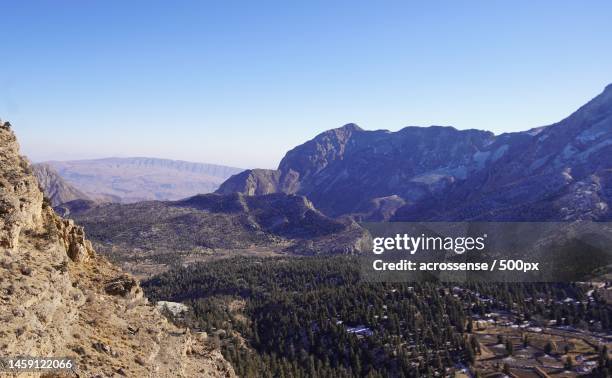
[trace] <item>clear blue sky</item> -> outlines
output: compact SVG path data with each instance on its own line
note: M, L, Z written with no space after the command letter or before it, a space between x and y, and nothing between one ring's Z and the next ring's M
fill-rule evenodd
M399 129L408 125L451 125L461 129L472 128L487 129L497 133L522 130L556 122L602 91L612 80L612 1L308 1L0 1L2 28L0 35L0 117L11 121L21 141L23 152L35 160L86 158L110 156L151 156L225 164L242 167L276 167L286 150L325 130L353 121L366 129Z

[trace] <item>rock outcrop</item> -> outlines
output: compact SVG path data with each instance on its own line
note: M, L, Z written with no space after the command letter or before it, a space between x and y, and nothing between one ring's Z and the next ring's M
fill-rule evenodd
M188 330L180 330L166 320L143 296L138 282L95 253L82 228L56 215L40 190L28 161L19 155L17 141L9 125L0 123L0 348L3 356L71 357L77 364L68 376L193 377L234 377L233 370L217 349L203 340L191 336Z
M281 172L277 170L257 169L249 169L235 175L223 183L216 193L223 194L241 193L250 196L271 194L272 193L282 192L279 182Z

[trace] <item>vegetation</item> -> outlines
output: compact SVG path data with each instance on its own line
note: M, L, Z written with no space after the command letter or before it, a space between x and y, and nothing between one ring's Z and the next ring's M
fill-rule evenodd
M221 343L226 357L235 365L238 375L253 376L258 372L271 376L408 376L427 376L463 360L466 342L462 336L466 319L461 303L451 296L444 295L433 285L410 286L406 284L372 284L359 282L359 267L352 258L345 257L257 259L249 258L228 259L171 271L146 282L143 287L153 299L187 302L194 310L183 322L213 334L229 335ZM234 312L228 304L237 299L246 301L241 313ZM242 346L242 339L246 339L248 346Z
M364 230L351 221L336 221L314 210L304 197L281 194L248 197L236 194L228 195L206 194L175 202L150 201L131 204L116 204L92 205L74 201L56 209L65 212L87 230L87 235L98 251L117 263L148 264L181 266L185 263L204 260L222 255L226 252L264 250L269 253L278 254L290 253L304 255L323 254L353 254L364 236Z
M330 257L286 258L231 258L172 270L143 283L144 288L152 299L187 303L193 310L179 322L187 326L204 331L219 345L240 376L311 376L338 377L351 376L374 377L400 376L415 377L443 375L460 366L472 364L480 352L480 343L469 334L474 326L472 318L493 311L512 311L519 315L517 319L540 318L544 320L556 320L586 328L602 327L609 330L611 312L608 306L556 303L568 296L582 298L586 290L576 285L527 284L501 285L464 284L461 289L454 286L430 283L366 283L359 279L359 265L354 258L343 256ZM508 354L514 353L514 347L509 340L502 340ZM607 353L600 356L603 365L607 364ZM493 301L481 301L484 297L497 299Z

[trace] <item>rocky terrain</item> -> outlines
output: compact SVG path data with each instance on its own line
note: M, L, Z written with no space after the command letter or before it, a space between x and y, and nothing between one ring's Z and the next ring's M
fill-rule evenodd
M66 202L77 200L89 200L88 196L64 180L53 167L47 164L36 164L32 166L34 175L45 195L51 202L52 206L56 206Z
M151 201L132 204L98 204L88 201L77 201L69 202L57 208L60 213L66 214L84 226L97 249L132 272L143 278L175 266L180 266L187 263L240 255L266 256L291 253L302 255L325 254L353 254L359 249L365 236L364 230L350 219L332 219L319 212L305 197L280 193L258 196L248 196L238 193L228 195L210 194L199 195L179 201Z
M612 197L612 90L611 84L601 94L559 123L526 131L499 135L477 130L457 130L451 127L407 127L394 133L384 130L366 131L353 124L325 132L288 152L280 163L278 170L248 170L232 177L220 186L218 193L240 192L251 196L279 192L304 195L319 209L329 216L350 214L357 219L372 220L493 220L503 221L538 220L611 219L610 205Z
M3 356L69 357L76 361L76 367L65 375L85 377L103 376L158 377L194 376L229 377L234 375L232 368L222 357L219 351L209 344L205 336L191 334L170 324L153 306L148 304L137 281L95 253L82 228L56 215L40 190L29 163L19 155L17 141L8 123L0 123L0 346Z
M104 159L70 161L51 161L44 164L53 168L68 183L86 194L90 199L109 202L131 203L148 200L177 200L197 194L213 192L227 178L242 171L241 169L217 165L150 158L108 158Z

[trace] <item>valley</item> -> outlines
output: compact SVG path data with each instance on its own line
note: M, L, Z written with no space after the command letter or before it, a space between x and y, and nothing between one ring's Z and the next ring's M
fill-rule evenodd
M357 253L366 236L365 231L350 219L334 219L327 217L314 208L308 200L300 195L273 194L262 196L245 196L235 192L229 195L209 194L196 196L180 201L155 201L130 204L99 204L88 202L71 202L55 208L59 213L68 216L84 226L96 249L132 273L144 278L163 271L195 262L207 261L234 256L271 256L286 255L351 254Z

